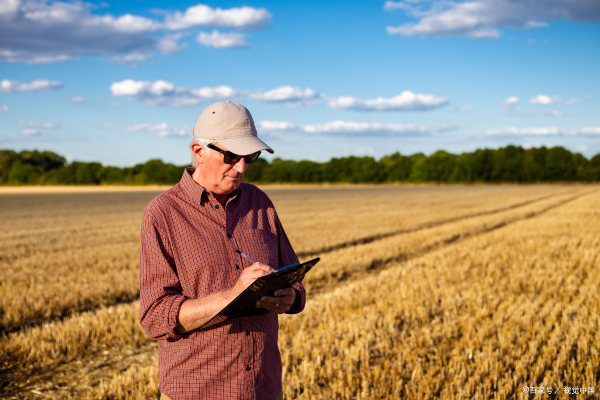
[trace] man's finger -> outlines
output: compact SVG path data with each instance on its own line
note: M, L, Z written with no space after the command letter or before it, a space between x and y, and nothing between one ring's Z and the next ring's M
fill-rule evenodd
M291 304L286 302L275 302L275 303L263 301L262 302L262 299L256 303L256 307L261 308L267 309L267 310L276 312L277 313L284 313L290 310L291 306Z
M291 307L292 304L289 302L268 302L260 301L260 300L256 303L257 307L261 307L274 308L286 306L287 307Z
M291 296L293 295L292 291L295 290L292 288L282 288L284 289L279 289L276 291L274 293L275 296Z
M290 307L292 303L288 297L281 297L263 296L262 298L257 301L259 302L266 305L274 305L278 304L283 305L281 304L290 305Z
M263 271L249 271L246 275L246 276L257 279L263 276L267 275L269 274Z
M274 269L270 266L262 263L256 262L249 267L247 268L257 269L261 269L266 271L269 272L269 273L274 271Z

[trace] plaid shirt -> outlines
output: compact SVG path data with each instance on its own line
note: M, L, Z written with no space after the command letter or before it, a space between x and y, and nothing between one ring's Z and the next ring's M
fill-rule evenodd
M297 262L297 258L285 233L272 203L265 193L250 184L242 183L237 191L228 199L225 210L210 193L192 179L193 168L187 168L178 184L158 196L149 203L144 213L141 230L140 305L141 325L150 337L158 340L159 368L160 372L159 385L161 392L173 399L273 399L281 392L281 359L278 347L278 314L271 312L256 316L235 318L211 328L197 330L180 335L176 332L177 318L182 302L187 299L198 298L233 287L242 270L252 264L234 252L239 249L257 261L275 267ZM305 303L305 289L299 283L294 286L298 298L289 313L301 312Z

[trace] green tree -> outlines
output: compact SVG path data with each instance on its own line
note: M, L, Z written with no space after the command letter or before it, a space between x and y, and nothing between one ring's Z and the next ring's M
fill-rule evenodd
M600 153L592 157L589 163L590 173L590 180L599 181L600 181Z
M478 162L477 158L474 153L464 153L456 156L454 164L454 168L449 178L449 181L456 182L472 182L478 180L477 174L477 170Z
M0 183L4 183L8 182L12 166L18 159L18 155L15 151L11 150L0 150Z
M492 179L496 181L506 182L523 181L523 172L522 168L523 164L523 155L524 151L521 147L510 145L503 148L499 148L494 152L493 161L493 166Z
M66 159L53 152L49 151L40 151L34 150L32 151L22 151L19 155L20 160L24 163L32 165L32 166L41 168L41 170L45 172L54 169L63 167L66 163Z
M107 183L111 184L118 183L123 183L127 182L127 178L122 168L111 166L104 166L98 173L99 178L101 183Z
M250 182L258 182L265 181L265 178L263 176L265 170L269 164L266 160L262 158L258 158L253 164L249 165L244 176L244 180Z
M77 184L96 184L100 183L100 179L99 174L102 167L101 163L93 162L75 162L71 165L76 165L75 179Z
M456 156L440 149L428 157L425 162L425 167L427 179L429 181L444 182L448 181L454 169L455 159Z
M39 178L41 174L41 169L27 163L24 163L20 160L18 160L12 164L12 165L8 175L8 183L15 184L33 184L37 183Z
M576 177L577 171L577 166L572 153L563 147L558 146L548 149L546 156L544 174L544 179L550 181L565 181L572 180Z
M475 166L475 172L476 180L480 181L489 182L493 181L494 165L494 151L490 149L477 149L474 154L475 160L474 162Z
M413 162L413 160L409 157L396 152L396 153L382 157L379 161L385 177L385 180L391 182L400 182L409 180Z
M420 153L411 156L412 166L410 176L410 181L417 182L426 182L428 179L427 165L426 167L427 158L424 154Z
M531 182L540 181L543 177L543 172L542 168L539 164L535 149L529 149L524 152L523 156L522 165L522 176L524 181Z
M335 182L350 182L354 183L363 182L382 182L385 178L385 173L378 162L373 157L367 156L360 157L355 156L334 158L324 164L323 175L326 181Z
M385 156L378 160L368 156L354 156L334 158L322 163L306 160L299 161L276 158L270 163L263 159L258 160L247 169L245 180L250 181L273 182L364 182L403 181L426 182L430 181L447 182L501 181L510 182L554 181L600 181L600 154L589 159L578 153L573 153L562 147L524 149L519 146L510 145L496 149L481 149L456 155L440 150L427 157L421 153L405 156L398 152ZM123 168L108 166L95 162L78 162L66 163L64 157L49 151L27 150L19 152L0 149L0 183L19 184L98 184L102 183L155 184L174 184L180 179L184 166L179 166L156 159Z

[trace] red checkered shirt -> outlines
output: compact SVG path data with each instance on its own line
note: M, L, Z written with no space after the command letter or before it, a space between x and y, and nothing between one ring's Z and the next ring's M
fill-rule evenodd
M198 298L232 287L244 268L252 264L234 251L239 249L255 260L274 267L291 264L298 261L272 203L265 193L250 184L242 183L239 188L228 200L224 209L210 193L192 179L193 168L187 168L177 185L156 197L148 204L143 217L141 232L140 297L141 325L150 337L158 340L159 370L159 385L161 392L173 399L274 399L281 390L281 359L278 347L278 314L271 312L256 316L234 318L213 327L180 334L176 332L177 318L182 302L187 299ZM289 313L302 312L305 302L305 290L298 282L294 286L298 298Z

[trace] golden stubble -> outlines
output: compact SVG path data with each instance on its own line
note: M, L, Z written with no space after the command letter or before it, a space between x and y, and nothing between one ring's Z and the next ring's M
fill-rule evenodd
M321 262L304 281L310 297L304 313L280 318L280 346L284 368L285 398L495 398L520 397L524 386L574 386L597 387L600 334L599 262L600 196L597 186L503 186L396 188L273 189L270 194L297 252L308 255L324 250ZM0 342L0 350L10 382L2 389L7 396L36 397L38 392L53 398L147 398L157 393L157 369L154 343L146 339L138 324L137 281L137 229L146 198L121 194L115 198L56 200L61 205L52 216L37 207L28 214L17 204L10 204L12 219L4 220L2 255L2 325L9 333Z

